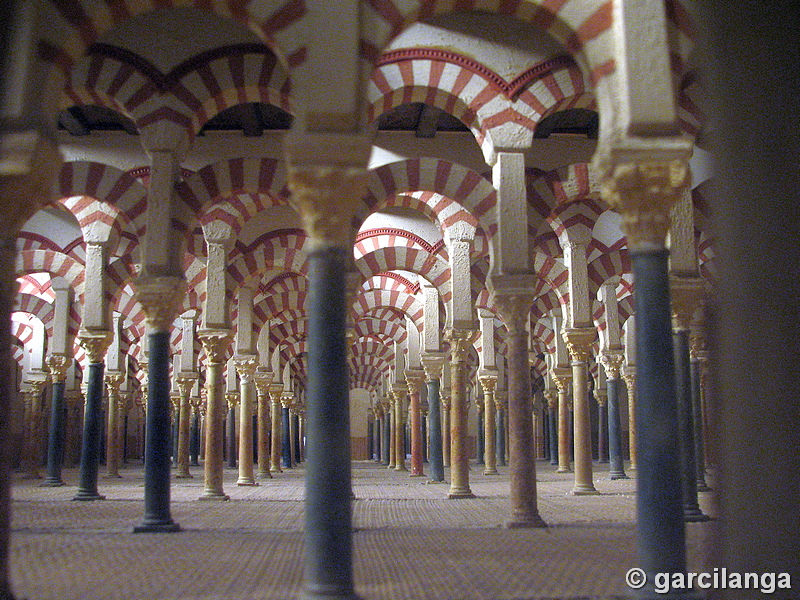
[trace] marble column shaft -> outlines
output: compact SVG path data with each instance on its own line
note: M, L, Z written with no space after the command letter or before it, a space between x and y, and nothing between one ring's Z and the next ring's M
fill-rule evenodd
M180 393L180 398L178 422L177 472L174 477L179 478L192 478L189 470L190 458L190 445L192 408L190 401L190 396L196 377L188 376L181 374L178 378L177 383Z
M558 390L558 467L557 472L571 472L571 453L570 416L569 385L571 378L571 371L568 375L564 374L560 375L553 374L553 378Z
M484 396L484 443L485 447L484 454L484 475L497 474L496 425L495 398L495 388L497 381L497 375L482 375L479 379L483 388Z
M593 482L591 436L591 428L589 406L588 376L588 362L591 355L591 345L596 336L596 331L592 328L565 328L562 332L571 356L573 395L573 435L575 484L571 493L580 495L597 493Z
M282 413L281 398L283 385L279 383L273 383L270 387L271 409L271 450L270 463L271 471L279 473L282 472L281 462L282 444Z
M48 364L52 386L51 413L48 440L47 467L47 475L42 485L54 487L64 485L61 474L64 458L65 430L65 381L67 369L72 359L64 355L54 355L48 359Z
M108 393L108 401L106 439L106 468L108 477L120 477L119 472L120 461L122 452L120 445L121 440L119 428L119 416L121 399L119 389L124 379L123 373L112 373L110 372L105 374L105 380Z
M424 380L424 374L421 372L411 373L407 371L406 374L407 385L409 390L409 422L411 433L411 470L410 475L416 477L424 475L423 468L423 455L422 448L423 444L422 431L422 417L420 401L420 388Z
M237 485L244 486L258 485L254 476L253 449L253 430L252 407L254 400L254 377L257 366L257 358L253 356L241 356L235 360L236 369L239 376L240 392L239 415L240 432L239 437L239 474Z
M255 383L257 391L257 417L258 437L257 446L258 468L257 477L260 479L272 479L271 468L270 433L271 426L269 389L272 378L272 373L255 371Z
M395 422L395 442L396 446L395 451L395 471L406 471L405 456L405 405L408 392L404 385L393 390L396 417Z
M203 344L206 356L206 399L204 465L204 490L200 500L229 500L223 489L223 432L225 409L225 401L223 393L223 373L225 366L225 354L232 340L232 332L226 329L207 330L198 331L198 336Z
M450 418L451 486L448 494L448 498L464 498L475 497L470 488L469 477L469 458L466 445L467 427L466 366L466 359L467 353L475 337L476 332L469 330L452 329L447 332L447 339L451 345L451 401Z

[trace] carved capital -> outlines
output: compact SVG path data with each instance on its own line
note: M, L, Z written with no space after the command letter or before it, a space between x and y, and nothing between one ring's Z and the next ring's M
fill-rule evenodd
M445 340L450 343L451 360L456 363L465 361L468 353L469 349L477 338L480 332L475 330L465 329L454 329L448 329L445 333Z
M86 352L89 359L89 364L96 364L103 363L108 349L113 340L113 332L105 330L93 330L81 329L78 333L79 342Z
M280 403L283 392L283 383L274 381L270 384L269 391L271 400L273 404Z
M180 410L181 394L177 392L170 392L170 400L172 407L173 411L173 415L178 415Z
M314 245L349 246L352 242L353 229L352 222L358 204L366 191L367 172L365 168L359 167L294 164L290 163L288 171L288 183L291 193L289 200L294 209L301 215L305 230L311 239L313 249Z
M485 395L489 395L494 394L498 378L497 374L479 374L479 380Z
M222 365L225 361L225 354L231 343L233 335L231 330L227 329L203 329L196 332L203 346L206 356L206 362L208 366L213 365Z
M239 392L235 391L230 391L225 393L225 399L228 405L229 409L235 408L239 403L240 397Z
M139 276L132 283L135 299L141 304L146 316L146 322L153 331L158 332L169 331L182 306L183 300L187 290L187 282L184 278L169 276Z
M73 358L63 354L51 354L47 360L47 364L50 379L53 383L65 381L67 372Z
M594 395L595 399L599 406L605 406L607 403L607 391L601 388L594 390Z
M526 326L534 299L533 294L516 293L508 294L496 292L492 294L492 304L508 329L509 335L517 335L524 334L526 330Z
M253 381L256 370L258 366L258 360L256 355L240 355L234 358L234 364L237 372L242 383L248 383Z
M670 210L680 197L689 182L688 155L686 158L662 159L653 158L635 162L625 162L614 166L609 176L602 184L602 197L610 206L622 215L622 228L627 237L628 247L634 250L663 248L670 225Z
M547 405L550 410L554 410L557 408L558 398L558 391L551 389L544 391L544 395L547 402Z
M29 400L38 396L41 395L45 384L46 380L40 379L31 379L27 381L28 388L24 392L25 395Z
M405 373L406 384L409 393L418 393L425 380L424 372L419 370L406 370Z
M422 356L421 360L425 373L426 379L429 381L439 380L441 378L443 366L445 361L444 355L427 354Z
M600 353L599 361L603 366L605 370L607 378L612 380L615 379L619 379L624 358L624 354L608 351Z
M280 401L283 408L291 408L294 402L294 397L290 394L284 394L280 396Z
M689 329L694 315L701 303L703 298L705 285L702 279L698 278L681 277L673 276L670 279L670 289L671 305L673 320L673 327L677 330L684 330Z
M104 374L104 381L108 391L109 396L118 396L120 387L125 379L124 373L117 371L110 371Z
M268 371L259 371L257 370L253 376L258 395L269 395L270 387L273 377L273 373Z
M450 388L443 388L440 393L440 401L444 410L449 410L450 406L451 394Z
M572 378L572 372L570 368L564 367L556 367L551 370L551 377L556 386L559 393L563 393L568 391L568 388Z
M597 335L597 331L593 328L564 328L562 331L562 336L568 348L572 362L586 362L592 357L592 347Z
M193 372L180 372L176 380L176 381L182 397L189 397L192 389L200 374Z
M506 390L496 390L494 398L495 400L495 406L496 410L505 410L508 405L508 399Z
M622 378L624 379L627 388L629 392L635 392L636 375L635 371L628 369L630 370L625 370L622 374Z

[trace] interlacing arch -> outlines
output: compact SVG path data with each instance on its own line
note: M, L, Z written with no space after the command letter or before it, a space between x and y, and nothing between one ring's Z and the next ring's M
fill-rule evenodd
M294 272L305 276L308 271L307 236L302 229L291 228L274 230L263 235L247 245L242 244L237 242L230 254L229 258L228 275L240 286L249 286L254 280L259 280L271 273Z
M366 316L362 316L355 324L356 339L367 338L375 338L384 342L389 341L401 343L406 339L407 334L404 326L400 322L383 320Z

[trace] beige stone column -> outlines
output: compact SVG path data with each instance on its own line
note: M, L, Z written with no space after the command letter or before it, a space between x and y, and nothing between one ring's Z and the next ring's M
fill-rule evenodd
M251 486L258 485L254 477L253 450L253 433L252 412L254 384L254 377L258 364L257 355L241 356L235 359L235 364L239 379L240 389L239 428L239 477L236 485L243 486Z
M558 465L557 472L562 473L571 472L571 453L572 441L570 437L570 428L569 418L570 408L569 387L572 377L572 371L567 368L557 367L551 370L551 376L558 390Z
M395 417L394 421L395 431L394 439L395 443L395 471L407 471L405 463L405 411L406 399L408 395L408 388L404 385L395 384L392 391L394 402L394 411Z
M451 466L451 437L450 433L451 421L451 388L442 388L440 397L441 403L441 414L443 453L443 464L446 468Z
M271 472L282 473L281 463L282 441L282 425L281 421L282 413L282 408L281 399L283 392L283 384L279 382L272 382L270 386L271 410Z
M637 470L637 431L635 414L636 410L636 375L635 368L628 367L622 374L627 390L626 390L628 402L628 427L629 449L629 460L630 458L629 470Z
M258 461L258 470L257 475L258 479L268 479L272 478L270 466L271 460L270 443L269 445L271 424L270 415L270 400L269 391L273 376L271 372L257 370L254 375L254 380L257 392L257 401L258 447L257 451Z
M189 468L190 456L189 456L191 416L192 410L190 395L193 387L198 377L197 373L187 372L182 372L177 379L177 383L180 393L180 400L178 424L177 471L175 475L176 478L192 478Z
M204 346L206 370L206 399L204 482L205 488L200 500L228 500L229 496L223 492L223 428L225 416L225 406L223 390L223 374L225 367L225 354L232 341L232 331L225 329L206 329L198 331L198 336Z
M42 461L43 429L43 416L42 395L46 381L43 377L27 381L28 386L23 392L25 400L25 451L23 464L26 474L26 478L37 479L41 478L40 470Z
M396 402L391 391L388 396L389 400L390 444L390 451L389 456L390 458L388 467L391 471L395 469L397 461L397 438L396 431L397 411Z
M466 446L467 428L467 418L466 360L468 351L479 332L466 329L451 329L446 332L446 339L450 343L451 357L451 403L450 418L451 486L448 495L450 499L473 497L469 481L469 459Z
M497 373L491 374L483 374L479 376L479 380L483 389L484 395L484 475L498 474L496 455L496 446L495 391L497 380Z
M592 346L597 334L595 328L566 328L561 332L567 345L572 362L573 380L573 415L574 423L573 427L574 435L575 483L572 491L574 495L598 494L593 483L591 441L591 427L589 414L588 383L588 362L591 356Z
M119 418L120 388L124 380L124 374L120 372L109 372L105 374L105 379L108 395L108 406L106 440L106 468L107 472L106 477L120 478L119 469L121 452L120 443L121 439L119 433Z

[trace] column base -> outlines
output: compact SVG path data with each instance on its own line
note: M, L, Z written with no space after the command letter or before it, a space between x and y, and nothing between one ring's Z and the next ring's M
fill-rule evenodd
M558 462L556 461L552 461L552 460L548 463L552 466L557 466L558 464Z
M237 486L249 486L253 487L255 486L259 486L259 483L257 482L253 479L239 479L237 482Z
M425 476L424 473L416 473L412 472L409 476L410 477L423 477Z
M230 497L222 492L218 492L214 491L206 490L203 494L198 500L203 501L226 501L230 500Z
M556 471L556 473L571 473L572 471L572 469L568 467L559 467Z
M177 479L192 479L194 476L190 474L186 473L187 474L177 474L173 476Z
M684 508L683 515L684 513L684 522L705 522L711 520L709 516L702 512L702 510L697 507L690 508Z
M162 523L146 523L136 526L132 529L132 533L172 533L181 531L180 526L176 523L170 520L170 521Z
M610 479L613 480L623 480L630 479L630 478L626 473L622 472L613 472L611 473L610 474Z
M440 480L436 480L430 479L424 483L427 485L428 484L443 484L447 483L444 479Z
M42 479L41 475L37 473L26 473L20 478L24 480L29 480Z
M46 478L40 485L40 487L58 487L66 485L62 480L58 479L54 479Z
M607 459L600 459L596 462L599 464L608 464L609 462L609 460Z
M581 485L583 486L576 486L571 490L570 495L574 496L595 495L600 495L600 492L596 490L593 486Z
M452 489L448 493L448 498L451 499L474 498L476 497L469 488L463 489L454 489L450 488Z
M495 475L500 473L495 469L491 470L486 469L483 471L483 475Z
M189 466L194 466L199 467L200 465L199 461L191 461L189 464Z
M256 475L259 480L271 479L273 478L272 473L268 471L266 472L260 472Z
M89 491L83 490L78 490L76 494L71 500L78 501L84 501L105 500L105 496L101 495L96 492Z
M399 466L395 466L394 469L396 471L407 471L407 468L403 465L397 465Z
M121 479L122 477L119 473L114 474L110 473L107 473L102 476L103 479Z
M532 516L528 515L524 516L512 516L504 523L504 527L509 529L526 528L546 528L547 525L540 515L537 514Z
M299 600L361 600L361 597L356 594L355 591L344 591L336 589L324 589L329 586L315 586L321 589L309 590L303 590L299 596Z

